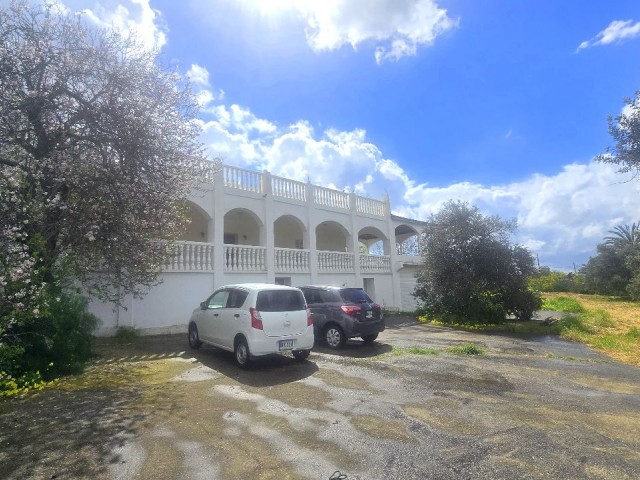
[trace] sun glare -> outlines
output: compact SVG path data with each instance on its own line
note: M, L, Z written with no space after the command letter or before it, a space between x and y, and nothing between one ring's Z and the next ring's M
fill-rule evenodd
M252 9L264 15L270 15L280 13L295 8L296 4L299 3L298 0L245 0L245 3Z

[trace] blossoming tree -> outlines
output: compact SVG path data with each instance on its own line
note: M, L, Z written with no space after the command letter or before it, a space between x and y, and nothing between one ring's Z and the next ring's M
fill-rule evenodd
M39 317L48 309L47 289L70 281L81 284L84 291L105 300L116 302L126 294L140 294L156 282L158 269L169 253L169 244L184 226L183 203L206 160L197 137L200 129L194 121L197 107L188 87L178 73L159 66L157 52L144 48L132 38L88 25L81 16L66 13L56 6L34 6L24 0L0 6L0 322L0 340L23 316Z

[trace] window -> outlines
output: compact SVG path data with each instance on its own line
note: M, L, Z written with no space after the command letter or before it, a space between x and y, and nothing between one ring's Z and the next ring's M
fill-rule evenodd
M229 293L227 290L223 290L216 292L208 299L207 304L209 309L222 308L226 305L226 301Z
M304 298L301 292L294 290L266 290L258 293L256 304L257 311L272 312L296 311L305 310L306 307Z
M353 303L371 303L372 301L368 296L363 289L357 288L348 288L340 290L340 294L343 300Z
M234 290L236 289L230 291L228 299L226 305L227 308L241 308L245 301L248 295L248 292L241 290Z
M339 295L334 291L330 290L321 290L323 291L318 291L318 292L320 299L319 301L323 303L340 303L341 299Z
M296 239L295 242L295 248L298 249L303 249L303 240L301 239Z

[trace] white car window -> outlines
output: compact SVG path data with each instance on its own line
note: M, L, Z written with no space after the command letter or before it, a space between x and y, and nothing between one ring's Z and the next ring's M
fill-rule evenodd
M210 309L223 308L226 304L227 299L228 295L228 291L224 290L215 293L209 298L208 303L208 308Z
M227 301L226 308L241 308L245 301L249 292L241 290L235 289L229 292L229 297Z

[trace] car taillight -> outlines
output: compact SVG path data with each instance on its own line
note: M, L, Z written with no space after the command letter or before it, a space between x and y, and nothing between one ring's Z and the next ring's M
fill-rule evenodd
M251 309L250 307L251 322L251 326L256 329L263 330L263 325L260 313L259 311L252 307Z
M313 324L313 318L311 312L312 311L308 308L306 309L307 315L307 326L312 326Z
M343 312L349 315L355 316L357 313L361 311L361 307L352 305L342 305L341 308Z

